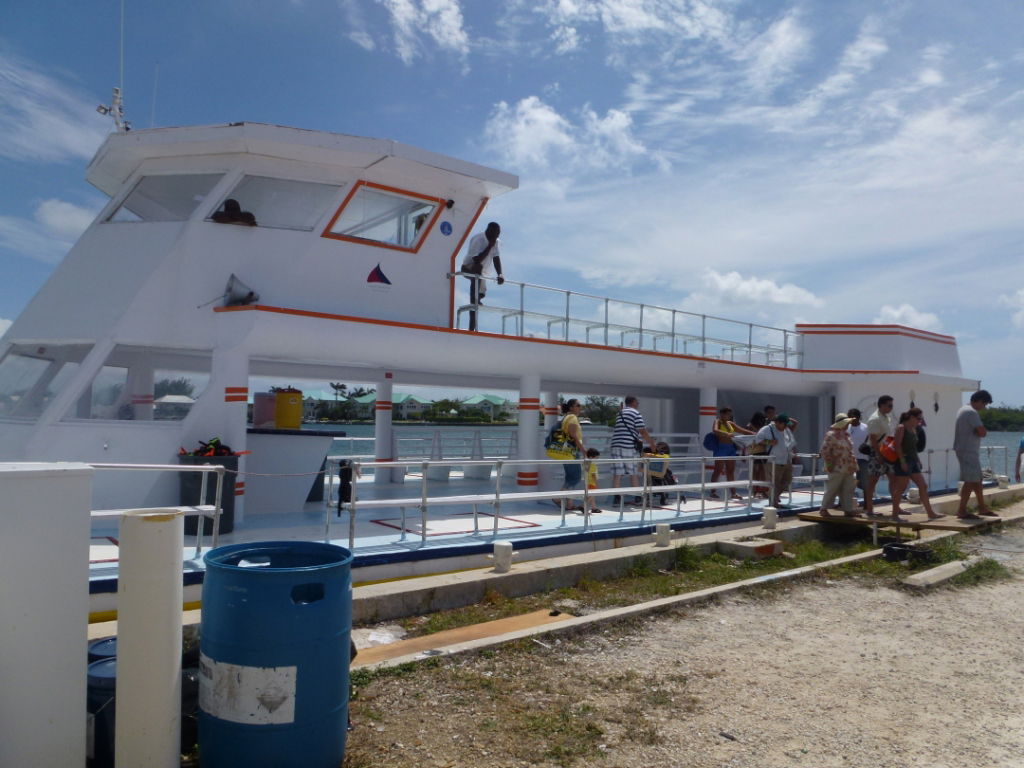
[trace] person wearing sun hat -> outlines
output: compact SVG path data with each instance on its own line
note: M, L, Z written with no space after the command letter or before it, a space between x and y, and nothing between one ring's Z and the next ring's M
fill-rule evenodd
M845 413L839 413L825 435L819 452L824 463L828 478L819 513L825 517L831 516L828 510L837 496L845 517L856 517L853 498L858 467L851 440L848 433L848 427L855 419L850 417Z

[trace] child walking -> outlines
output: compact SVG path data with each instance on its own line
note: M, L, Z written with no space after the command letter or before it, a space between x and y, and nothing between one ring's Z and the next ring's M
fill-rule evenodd
M598 482L599 474L597 464L592 461L600 456L600 452L594 448L590 448L586 450L586 488L591 491L598 489ZM600 513L603 511L597 507L593 496L588 496L589 511L592 513Z

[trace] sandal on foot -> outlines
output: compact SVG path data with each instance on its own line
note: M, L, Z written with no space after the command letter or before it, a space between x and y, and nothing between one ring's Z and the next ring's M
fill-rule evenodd
M942 513L936 513L934 514L929 514L927 517L928 520L935 520L940 519L946 517L946 515Z
M819 509L818 514L822 517L829 518L833 517L830 511L826 509Z
M979 511L978 515L985 517L999 517L998 513L991 510L987 510L985 511Z
M982 518L978 515L971 513L967 514L956 514L957 519L968 520L981 520Z

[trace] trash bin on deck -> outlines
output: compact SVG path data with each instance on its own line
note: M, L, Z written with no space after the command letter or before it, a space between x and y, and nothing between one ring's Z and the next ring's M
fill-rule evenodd
M206 573L203 586L201 632L199 747L203 768L234 766L281 768L337 768L344 756L348 711L351 609L351 552L339 546L312 542L290 541L240 544L217 548L206 555Z
M233 530L236 482L239 457L234 455L216 456L197 456L189 454L178 454L179 464L186 465L209 465L220 464L230 471L224 474L221 503L222 511L219 530L220 534L229 533ZM180 505L214 504L216 499L216 476L211 473L207 476L206 500L199 502L202 479L200 472L180 472ZM184 521L186 534L194 536L198 527L199 516L188 516ZM213 522L212 518L202 518L204 535L212 534Z

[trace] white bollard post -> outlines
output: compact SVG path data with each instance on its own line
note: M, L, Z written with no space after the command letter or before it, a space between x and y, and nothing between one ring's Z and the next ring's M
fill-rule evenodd
M996 479L999 489L1004 489L1008 487L1009 483L1009 477L1006 475L998 475Z
M919 489L915 487L916 488L910 488L907 493L908 501L913 504L920 503L921 498Z
M177 768L180 764L180 719L183 592L182 579L184 536L183 512L174 509L131 510L123 516L120 528L118 584L118 646L116 700L115 761L118 767Z
M670 546L671 540L671 526L667 523L658 523L655 527L655 547L666 547Z
M777 508L770 506L763 507L763 515L762 522L764 529L773 530L776 528L778 521L778 513Z
M519 554L513 551L513 544L510 542L495 542L493 555L488 556L494 561L494 573L508 573L511 569L512 559Z

